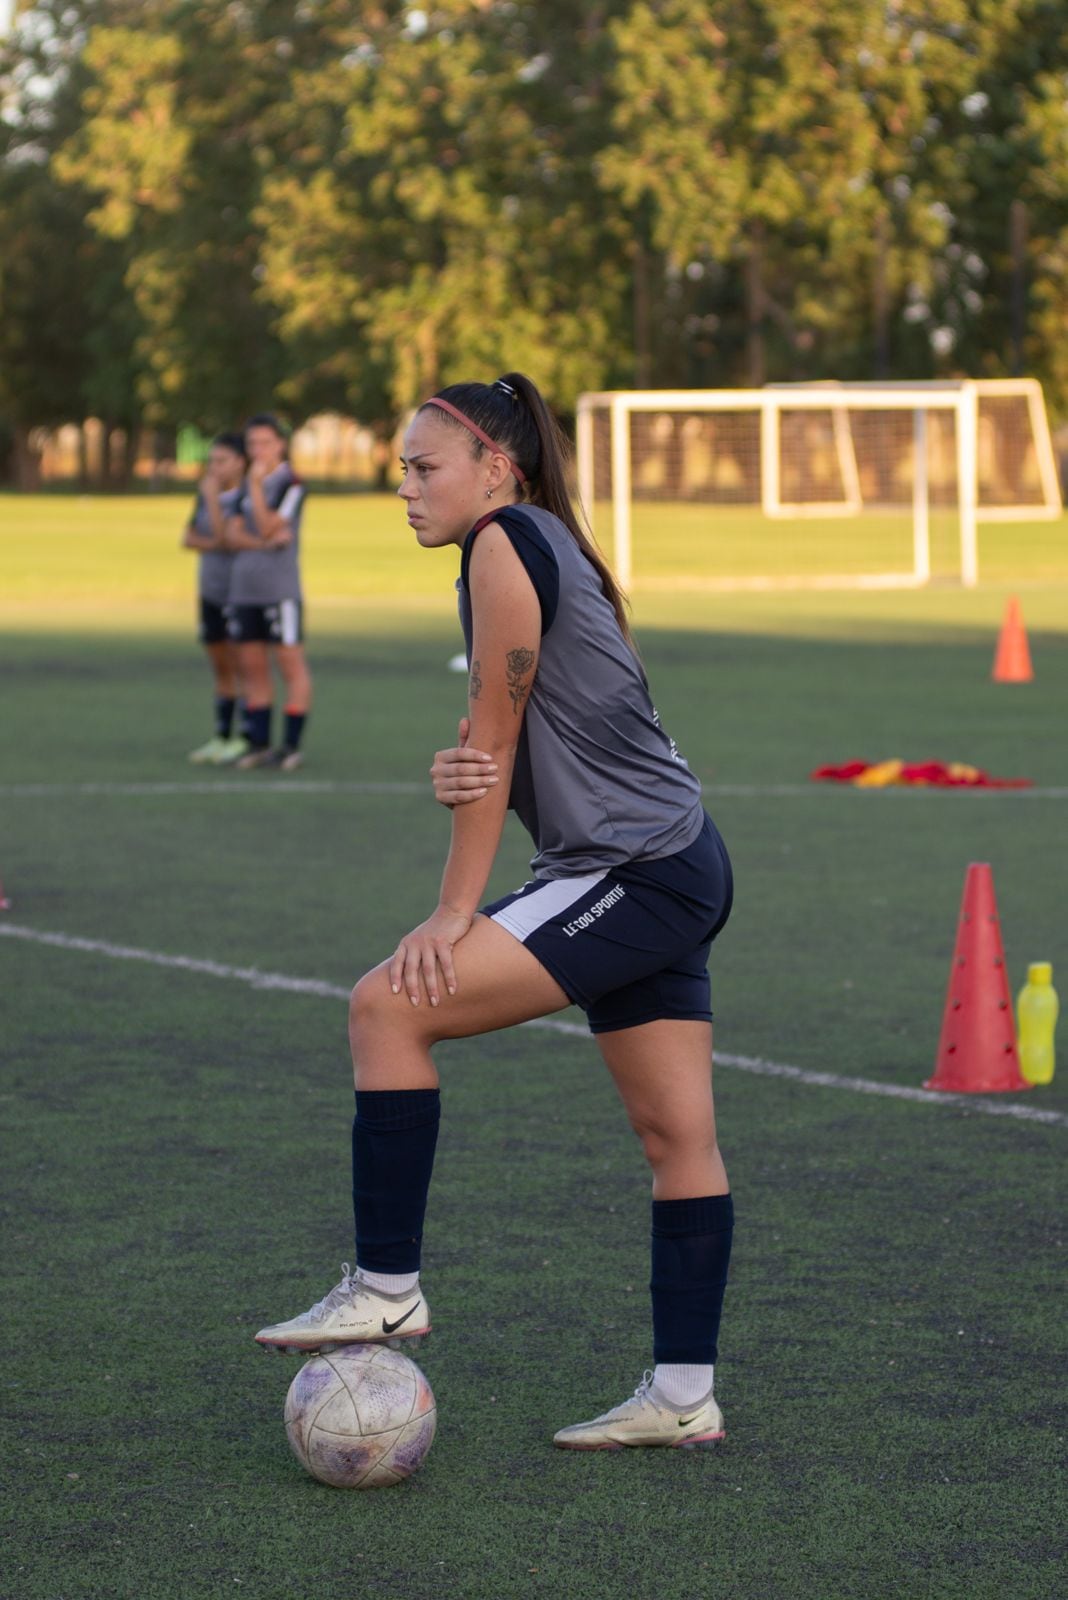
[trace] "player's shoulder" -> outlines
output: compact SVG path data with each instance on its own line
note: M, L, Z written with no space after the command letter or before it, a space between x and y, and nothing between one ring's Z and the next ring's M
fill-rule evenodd
M466 537L462 548L461 577L465 582L472 573L487 574L499 566L501 556L507 561L516 553L516 527L507 514L507 507L487 513L476 522Z
M541 527L541 519L531 516L532 507L508 506L486 514L473 528L465 541L461 565L461 583L469 589L473 586L485 595L497 586L514 582L515 573L521 569L529 580L539 605L543 635L551 626L558 608L560 588L559 566L552 544Z

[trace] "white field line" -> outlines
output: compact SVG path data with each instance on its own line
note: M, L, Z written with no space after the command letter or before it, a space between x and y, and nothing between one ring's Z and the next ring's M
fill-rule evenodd
M350 989L324 981L228 965L201 958L169 954L59 933L48 932L0 921L0 936L56 948L146 964L224 980L242 982L255 989L278 991L348 1001ZM977 1096L939 1092L800 1068L792 1065L716 1051L716 1065L759 1075L793 1081L812 1087L837 1089L866 1095L961 1108L975 1113L1049 1125L1068 1126L1068 1113ZM585 1026L549 1018L533 1020L523 1026L586 1039L591 1037Z
M277 795L431 795L429 782L381 781L219 779L205 780L128 783L103 782L18 784L0 785L0 799L87 797L161 797L187 795L215 796L260 794ZM831 794L910 797L959 795L1034 800L1039 799L1068 800L1068 787L1034 787L1026 789L946 789L900 786L864 789L848 784L810 782L806 784L704 784L703 793L726 798L792 798Z
M147 797L189 795L224 796L230 794L245 796L252 793L313 795L324 794L413 795L430 792L430 783L392 781L372 782L342 782L327 780L264 781L232 780L127 783L91 782L65 784L53 783L0 785L0 798L58 798L92 796L115 797Z

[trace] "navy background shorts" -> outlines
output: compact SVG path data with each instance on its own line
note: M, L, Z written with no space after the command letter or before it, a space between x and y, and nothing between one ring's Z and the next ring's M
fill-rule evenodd
M229 638L226 607L201 596L199 604L200 614L199 619L198 640L204 644L213 644L225 642Z
M237 643L259 642L295 646L303 641L303 607L301 601L288 599L277 602L259 605L247 604L232 604L228 609L230 637Z
M733 897L732 869L725 845L708 815L696 840L683 851L659 860L632 862L584 876L535 880L481 910L525 945L587 1016L592 1033L614 1031L665 1018L712 1021L708 965L709 947L728 919Z

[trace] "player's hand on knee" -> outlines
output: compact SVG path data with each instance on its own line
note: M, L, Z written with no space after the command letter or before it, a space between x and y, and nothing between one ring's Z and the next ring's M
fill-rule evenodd
M432 1007L438 1005L443 991L454 995L457 985L452 953L453 947L469 931L473 918L440 905L435 912L401 941L389 964L389 983L394 994L405 993L413 1006L418 1006L424 995Z
M459 746L437 752L430 773L433 782L435 799L449 808L481 798L498 782L497 765L490 754L469 748L466 743L470 728L469 719L464 716L459 723Z

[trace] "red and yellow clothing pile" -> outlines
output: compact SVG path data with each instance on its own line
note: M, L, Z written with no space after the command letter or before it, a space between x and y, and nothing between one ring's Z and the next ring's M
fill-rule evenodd
M892 786L958 788L1022 788L1031 786L1031 780L995 778L978 768L961 762L944 763L931 761L912 764L893 758L874 763L856 760L837 766L830 765L817 768L809 776L816 781L833 781L859 787L878 788Z

